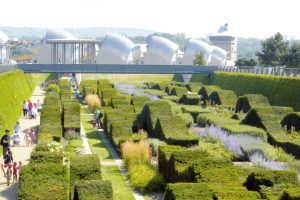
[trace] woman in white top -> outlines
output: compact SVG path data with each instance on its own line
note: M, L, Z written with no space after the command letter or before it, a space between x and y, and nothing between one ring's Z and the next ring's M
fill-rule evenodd
M24 100L23 103L23 117L27 118L28 110L28 102Z

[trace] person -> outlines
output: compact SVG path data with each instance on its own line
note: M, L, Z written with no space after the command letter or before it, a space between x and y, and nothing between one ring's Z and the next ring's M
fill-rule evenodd
M32 146L35 142L35 132L33 128L30 128L29 134L30 136L30 143Z
M37 107L38 114L40 114L42 107L41 102L40 104L40 100L38 100L36 104L36 109Z
M4 137L3 135L1 139L1 144L3 148L3 158L6 154L10 149L10 139L9 132L10 132L9 130L5 130L6 135L5 133Z
M103 116L103 114L98 110L96 110L96 120L98 125L98 129L101 129L101 119Z
M18 173L18 169L17 162L14 162L13 165L13 182L16 181L17 183L18 176L17 171Z
M10 150L8 151L7 151L5 156L3 157L3 161L1 165L1 168L4 174L4 177L6 177L5 168L8 167L12 175L12 169L11 169L13 165L11 164L13 164L13 160L12 151Z
M28 102L28 110L31 111L33 107L33 105L31 101L29 99Z
M28 101L27 103L24 99L23 104L23 117L26 118L27 118L28 108Z
M24 138L26 142L26 146L29 146L31 144L31 140L30 131L29 130L25 133L25 137Z
M14 132L15 134L19 134L21 130L20 123L18 122L16 122L16 125L14 127Z
M35 107L34 105L32 109L29 113L29 117L27 118L32 119L36 119L37 115L38 117L38 112L36 108Z

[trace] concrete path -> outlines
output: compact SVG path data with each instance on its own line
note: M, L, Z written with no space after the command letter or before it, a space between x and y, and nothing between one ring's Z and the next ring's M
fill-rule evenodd
M20 138L21 140L20 145L16 147L12 147L13 156L14 160L15 161L19 162L20 161L25 165L29 163L30 155L35 145L27 147L24 138L25 133L23 132L25 131L32 127L36 128L40 123L40 116L39 116L35 119L26 119L21 116L19 120L21 128ZM9 186L6 185L6 179L4 178L2 170L1 169L0 176L0 200L13 200L17 199L17 194L18 184L14 183ZM43 102L45 93L38 87L37 87L34 92L30 100L34 103L36 103L39 99L42 104Z

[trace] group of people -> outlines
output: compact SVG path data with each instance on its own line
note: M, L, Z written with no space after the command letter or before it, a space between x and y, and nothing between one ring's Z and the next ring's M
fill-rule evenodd
M18 164L15 160L14 162L12 150L10 148L10 141L9 130L5 130L6 134L1 138L1 144L3 148L3 160L1 164L1 168L5 177L7 176L6 171L5 169L7 168L13 176L13 181L17 181L18 179L18 175L22 167L22 163L20 160Z
M23 104L23 114L24 118L33 119L35 119L39 114L42 108L42 105L39 100L35 103L31 102L30 100L26 101L24 99Z

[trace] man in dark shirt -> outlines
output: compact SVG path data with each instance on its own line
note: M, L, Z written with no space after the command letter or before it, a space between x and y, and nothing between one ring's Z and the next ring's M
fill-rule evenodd
M5 156L7 151L9 151L10 147L10 139L9 132L10 132L9 130L5 130L6 134L1 138L1 144L3 147L3 157Z
M4 176L6 175L5 172L5 170L3 169L8 168L10 171L12 175L13 158L12 153L12 152L10 149L3 158L3 163L1 165L2 170L4 174Z

